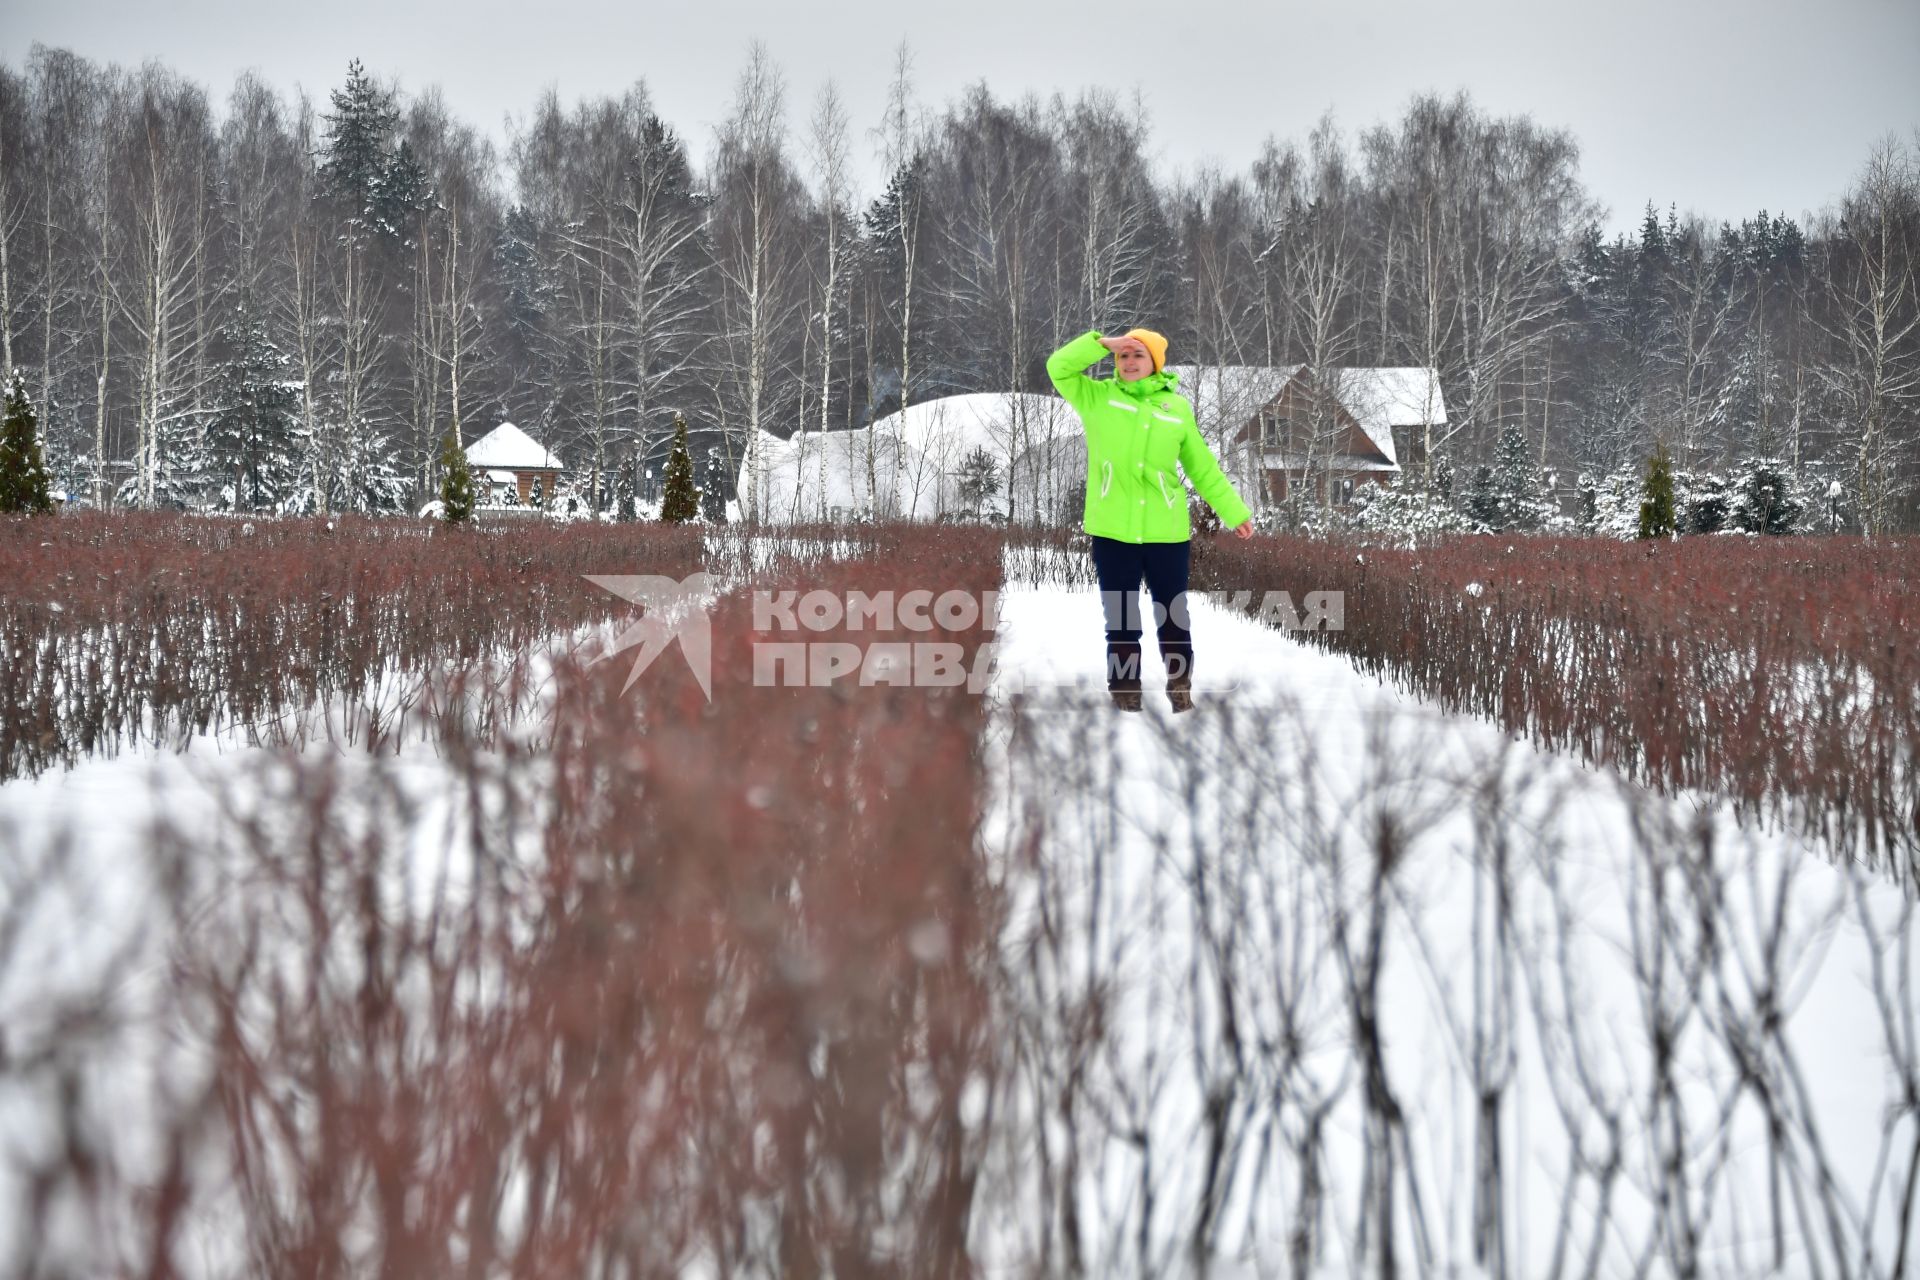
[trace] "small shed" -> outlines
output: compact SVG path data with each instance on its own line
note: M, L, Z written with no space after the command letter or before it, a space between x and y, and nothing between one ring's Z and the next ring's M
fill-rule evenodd
M486 472L490 488L514 488L521 504L529 502L534 481L539 479L544 497L552 499L563 465L558 456L534 440L514 424L505 421L465 449L469 467L478 472Z

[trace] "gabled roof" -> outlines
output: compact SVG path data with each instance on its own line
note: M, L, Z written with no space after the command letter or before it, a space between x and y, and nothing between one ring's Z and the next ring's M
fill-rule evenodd
M1336 370L1336 395L1388 458L1394 458L1392 427L1427 424L1445 425L1447 417L1439 379L1434 369L1418 367L1356 367Z
M543 447L510 422L505 422L465 449L469 465L476 468L521 469L561 469L563 465L557 456Z
M1330 371L1334 394L1380 453L1391 462L1396 460L1392 427L1447 422L1438 374L1428 367L1342 367ZM1273 400L1307 366L1188 366L1169 366L1179 377L1179 390L1193 402L1197 418L1204 424L1238 427Z
M1238 426L1275 399L1304 366L1170 365L1167 369L1179 378L1175 389L1193 404L1197 420L1203 424Z

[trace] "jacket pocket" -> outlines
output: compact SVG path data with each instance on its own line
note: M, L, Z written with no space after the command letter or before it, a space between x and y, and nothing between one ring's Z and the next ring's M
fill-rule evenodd
M1160 491L1167 506L1171 508L1175 506L1175 499L1168 491L1165 482L1165 472L1156 472L1156 478L1160 487Z
M1112 480L1112 462L1109 460L1102 463L1102 481L1098 496L1103 499L1107 496Z

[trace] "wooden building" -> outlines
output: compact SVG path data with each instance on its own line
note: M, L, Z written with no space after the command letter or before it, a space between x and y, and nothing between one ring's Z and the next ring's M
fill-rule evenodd
M538 478L545 500L552 501L563 468L560 458L508 421L465 448L469 466L474 473L482 503L494 503L511 493L522 506L530 501L534 481Z
M1178 390L1192 400L1201 430L1251 505L1277 504L1308 485L1315 499L1346 507L1361 484L1386 484L1403 469L1423 463L1427 427L1444 427L1447 415L1437 374L1426 368L1346 367L1328 370L1317 380L1307 366L1172 366L1180 378Z

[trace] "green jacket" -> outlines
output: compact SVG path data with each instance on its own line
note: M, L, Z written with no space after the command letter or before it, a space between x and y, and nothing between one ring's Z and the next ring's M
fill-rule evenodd
M1190 523L1185 487L1174 469L1176 460L1198 493L1230 529L1250 519L1250 511L1229 482L1197 428L1191 402L1174 391L1178 375L1163 371L1132 382L1087 377L1086 369L1108 355L1098 331L1089 331L1052 354L1047 363L1049 377L1083 422L1089 454L1083 526L1087 533L1133 543L1168 543L1189 541Z

